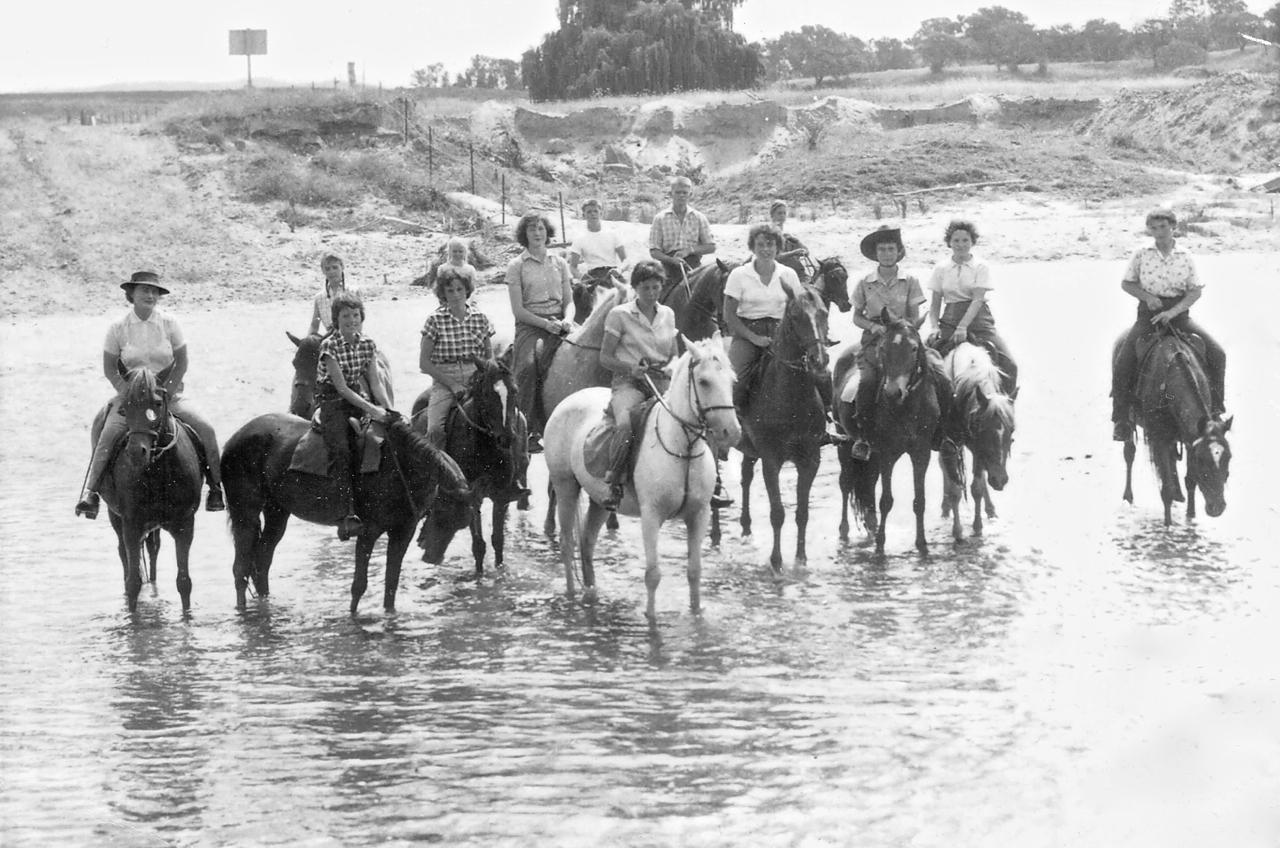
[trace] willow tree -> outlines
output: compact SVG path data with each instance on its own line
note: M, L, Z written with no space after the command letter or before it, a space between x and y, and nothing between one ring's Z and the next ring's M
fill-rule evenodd
M659 94L688 89L738 89L754 86L764 70L757 50L731 29L733 10L743 0L668 0L662 3L633 0L559 0L559 29L523 55L522 78L532 100L579 98L615 94Z

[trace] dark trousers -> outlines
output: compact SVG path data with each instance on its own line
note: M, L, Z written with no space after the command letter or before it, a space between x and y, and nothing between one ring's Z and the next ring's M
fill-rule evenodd
M1120 346L1113 368L1111 393L1113 406L1112 419L1115 423L1127 422L1138 371L1138 342L1156 331L1150 320L1154 313L1143 304L1139 304L1137 318L1134 325L1128 330ZM1171 320L1170 325L1184 333L1197 335L1204 341L1206 365L1210 386L1212 412L1219 415L1224 409L1225 381L1225 351L1217 341L1184 312ZM1162 308L1167 308L1182 298L1162 298Z
M318 406L321 429L329 454L329 474L334 483L336 492L344 510L344 516L354 515L352 453L349 440L350 434L349 417L358 417L363 413L336 393L327 393L321 390Z

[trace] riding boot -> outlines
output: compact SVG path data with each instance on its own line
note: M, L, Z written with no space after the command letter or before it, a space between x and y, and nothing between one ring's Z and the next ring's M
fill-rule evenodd
M95 445L85 483L75 510L75 514L93 520L97 518L100 507L100 498L97 492L108 464L117 449L118 440L104 430Z
M350 469L341 468L335 476L335 482L339 501L344 505L344 517L339 521L337 534L340 541L348 541L351 537L360 533L363 528L361 520L355 513L353 498L353 483Z
M97 518L100 507L100 498L97 492L92 490L86 485L75 508L75 514L93 520Z
M601 504L607 510L616 512L625 494L625 484L631 458L631 449L634 442L629 424L625 424L615 434L612 449L611 468L606 472L605 480L610 486L609 494Z

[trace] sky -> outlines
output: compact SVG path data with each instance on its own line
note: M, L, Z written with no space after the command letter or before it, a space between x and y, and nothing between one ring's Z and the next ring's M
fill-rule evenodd
M220 0L180 4L167 0L22 0L4 11L8 47L0 52L0 92L62 90L153 81L243 84L247 76L246 57L228 55L228 29L266 29L269 53L252 58L253 77L295 84L331 84L335 77L345 81L348 62L356 62L358 79L368 85L400 86L409 84L413 70L439 61L452 73L466 67L473 54L515 59L555 28L557 0L370 0L358 3L311 0ZM735 29L753 42L816 23L865 39L910 36L925 18L962 15L997 4L1023 13L1040 28L1103 17L1129 27L1145 18L1165 16L1169 0L971 0L900 0L894 3L864 4L849 0L745 0L736 12ZM1245 0L1250 11L1261 15L1275 0Z

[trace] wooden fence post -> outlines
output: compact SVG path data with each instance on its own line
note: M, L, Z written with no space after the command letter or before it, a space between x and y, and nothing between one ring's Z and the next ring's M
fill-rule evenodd
M474 144L473 140L469 140L470 179L470 192L474 195L476 191L475 180L474 157Z

